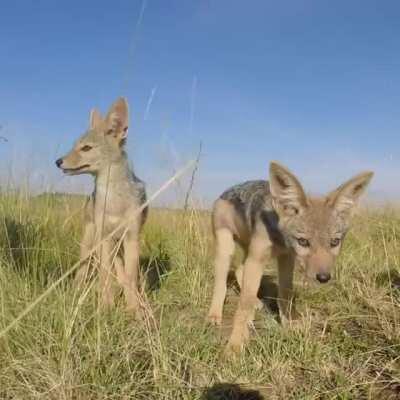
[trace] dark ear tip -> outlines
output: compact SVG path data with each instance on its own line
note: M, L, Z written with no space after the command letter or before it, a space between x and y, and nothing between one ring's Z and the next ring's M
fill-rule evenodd
M270 172L275 171L282 168L282 167L278 162L273 160L273 161L270 162L269 166Z
M276 162L275 161L271 161L269 164L269 167L270 169L276 166Z
M120 96L116 101L116 103L120 103L126 106L127 108L128 106L128 102L126 97Z
M360 176L364 177L369 182L373 177L374 176L374 172L372 171L366 171L360 174Z
M270 169L269 167L270 174L277 174L282 173L291 174L290 170L287 167L276 161L271 161L270 164Z

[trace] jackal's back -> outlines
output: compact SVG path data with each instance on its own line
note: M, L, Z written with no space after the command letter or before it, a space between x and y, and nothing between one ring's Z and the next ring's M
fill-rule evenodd
M134 187L135 195L136 199L137 197L138 205L141 206L147 201L146 186L145 182L138 178L133 171L131 171L131 175L132 185ZM148 207L145 207L142 212L142 225L146 221L148 213Z
M222 199L232 204L236 211L241 217L250 231L252 230L256 222L257 218L260 218L262 213L271 212L272 210L272 201L268 181L262 180L256 180L252 181L248 181L234 186L226 190L220 197Z
M135 175L135 173L131 171L131 178L132 184L135 190L136 196L138 200L139 205L143 205L146 201L147 199L145 182L143 181Z

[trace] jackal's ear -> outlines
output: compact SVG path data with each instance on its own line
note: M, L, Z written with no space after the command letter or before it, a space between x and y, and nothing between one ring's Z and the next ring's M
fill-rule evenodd
M128 125L129 115L128 104L126 99L121 97L111 106L106 118L106 135L113 137L119 141L126 139L128 130Z
M297 214L308 206L307 198L300 182L288 169L275 162L271 162L269 171L270 189L272 195L274 208L277 213L289 216Z
M366 189L373 176L373 172L368 171L360 174L354 177L347 181L332 192L327 196L327 204L336 210L337 212L342 213L351 212L354 207L357 203L360 197Z
M90 113L90 117L89 124L90 129L96 129L102 122L102 117L100 113L97 109L93 108Z

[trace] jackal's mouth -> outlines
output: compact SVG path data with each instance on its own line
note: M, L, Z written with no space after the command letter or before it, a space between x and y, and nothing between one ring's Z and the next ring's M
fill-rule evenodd
M76 168L62 168L62 170L65 174L69 174L71 175L80 171L86 169L90 167L90 164L85 164L81 166Z

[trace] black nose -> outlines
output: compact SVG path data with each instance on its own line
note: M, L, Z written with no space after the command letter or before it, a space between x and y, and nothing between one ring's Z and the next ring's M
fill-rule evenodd
M331 279L331 275L328 273L319 273L316 275L316 279L321 283L325 283L327 282Z
M60 168L63 162L63 160L64 159L60 158L56 160L55 164L56 164L58 168Z

